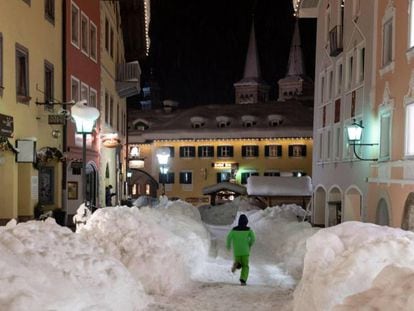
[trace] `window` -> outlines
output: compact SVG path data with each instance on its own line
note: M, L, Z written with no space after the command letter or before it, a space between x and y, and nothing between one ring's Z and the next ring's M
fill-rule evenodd
M346 73L347 73L346 78L346 85L347 89L351 88L352 85L353 73L354 60L352 55L350 56L349 56L347 60L347 64Z
M0 33L0 91L2 90L3 86L3 40L2 33Z
M182 146L184 147L180 147L180 157L185 158L191 158L195 157L195 147L193 146Z
M414 0L410 0L409 7L409 36L410 34L409 41L409 48L413 47L414 45Z
M280 172L278 171L266 171L265 173L264 171L264 176L280 176Z
M220 157L233 157L233 146L218 146L217 149L217 156Z
M324 103L325 98L324 93L325 95L325 78L323 75L321 78L320 93L321 103Z
M182 171L184 172L180 172L180 184L192 184L192 172L188 171Z
M282 155L282 146L280 145L266 145L265 148L265 157L281 157Z
M81 49L85 54L89 55L88 47L89 45L89 29L88 31L89 20L87 16L82 12L81 19Z
M362 82L364 79L365 61L365 47L363 47L358 49L358 67L357 82Z
M198 157L202 158L207 157L212 158L210 157L214 157L214 147L212 146L199 146L198 149Z
M89 94L89 106L97 108L97 91L95 89L91 88L90 87Z
M251 176L259 176L258 172L242 172L241 175L241 184L247 184L247 179Z
M217 175L217 183L224 182L229 182L231 178L231 173L229 172L218 172Z
M333 91L332 93L333 87L333 70L330 70L329 72L328 79L329 77L328 84L328 100L331 100L332 99Z
M113 58L114 52L113 54L114 50L114 32L111 26L110 31L110 37L109 50L110 48L109 52L111 57Z
M340 122L341 116L341 101L339 97L335 102L334 111L334 123L336 123Z
M339 159L340 158L340 154L341 136L341 129L340 127L336 127L335 130L335 134L334 134L335 139L334 143L335 149L334 155L335 159Z
M52 64L47 61L45 61L44 68L44 101L47 103L52 103L54 99L54 68L53 64ZM53 105L45 105L45 110L48 110L53 109Z
M390 145L391 123L391 115L388 111L388 113L385 113L380 116L380 151L379 158L385 160L390 158L390 151L391 143Z
M174 184L175 177L173 172L168 172L165 174L159 173L159 183L168 184Z
M113 96L110 96L109 107L109 124L112 128L113 124L113 121L114 107L113 108L114 104L114 101Z
M90 53L90 57L95 61L97 61L97 28L95 24L91 22L90 23L90 39L89 37L90 43L90 47L89 49Z
M242 156L245 157L258 157L259 155L259 147L255 145L250 145L246 146L242 146Z
M343 71L343 67L342 63L340 63L337 65L336 78L336 95L340 95L340 94L342 90Z
M319 145L318 154L318 159L319 161L323 161L323 134L321 131L318 136Z
M78 7L73 3L72 2L71 13L71 38L72 44L73 44L77 47L79 47L79 24L80 12Z
M405 151L405 155L408 156L414 156L414 102L410 103L406 106L406 119L405 138L406 142Z
M109 124L109 95L105 90L105 123L108 124Z
M289 145L289 157L305 157L306 155L306 145Z
M393 58L393 18L388 19L383 25L383 49L382 53L383 57L382 63L384 67L388 65L392 62Z
M107 18L105 18L105 48L108 53L109 51L109 22Z
M46 19L53 23L54 23L55 15L55 0L45 0L45 15Z
M117 131L119 132L120 128L120 110L119 103L117 104L116 115L116 121L117 125L116 126Z
M28 50L22 46L16 43L16 93L18 96L29 97L29 67Z
M329 32L331 28L331 24L330 15L331 14L329 4L328 7L325 12L325 41L327 42L329 38Z
M326 158L329 160L331 157L331 130L328 130L327 133L327 142L326 149L327 147L326 152Z
M78 102L80 97L80 83L78 79L74 77L71 77L71 98L74 102Z
M88 85L82 82L81 85L81 90L80 99L82 100L86 100L88 103L89 97L89 89Z

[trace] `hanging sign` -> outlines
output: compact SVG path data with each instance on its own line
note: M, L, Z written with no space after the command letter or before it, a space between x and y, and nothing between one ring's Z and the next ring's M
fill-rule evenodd
M0 114L0 136L9 137L10 139L13 135L14 128L14 124L13 117L11 116Z

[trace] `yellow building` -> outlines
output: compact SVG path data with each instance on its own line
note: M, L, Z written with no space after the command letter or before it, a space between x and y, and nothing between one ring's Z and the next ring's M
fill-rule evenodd
M1 124L0 131L0 195L0 219L3 223L11 218L26 219L33 217L35 205L39 202L49 209L61 207L61 190L62 168L59 159L63 155L58 151L62 149L61 138L62 126L50 124L56 122L48 117L58 113L59 105L38 105L38 103L62 102L62 1L37 1L23 0L21 1L0 1L0 114ZM10 145L17 145L19 151L16 156L11 150Z
M123 35L121 27L120 4L116 1L100 1L101 11L101 36L100 36L101 48L101 118L100 122L101 126L100 132L102 145L100 150L100 206L106 206L105 197L105 187L109 185L113 187L112 191L116 193L115 199L112 200L112 204L120 203L124 192L124 183L126 179L125 170L126 166L125 162L126 156L125 150L126 134L126 117L127 113L126 104L126 97L138 94L140 90L140 82L139 80L141 71L138 61L126 63L125 58Z
M204 188L218 183L228 181L243 185L247 184L247 179L250 175L269 176L299 176L312 174L312 113L297 113L297 111L308 111L307 106L295 101L264 104L245 104L241 110L239 105L217 105L201 106L183 110L170 111L166 109L132 112L129 117L129 166L131 174L129 194L134 198L144 195L156 196L164 191L163 182L165 186L165 192L168 197L177 197L193 203L205 202L209 198L202 194ZM157 158L157 152L164 147L169 147L168 173L162 175Z

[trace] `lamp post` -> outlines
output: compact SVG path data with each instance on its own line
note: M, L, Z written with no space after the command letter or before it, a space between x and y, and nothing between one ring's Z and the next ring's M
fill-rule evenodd
M347 127L347 132L348 136L349 144L353 146L353 150L354 154L359 160L366 161L378 161L378 158L361 158L356 151L356 147L354 146L374 146L379 144L377 143L360 143L358 142L361 140L362 132L364 128L362 124L362 120L359 124L355 120L352 124Z
M167 147L162 147L158 149L156 154L160 168L160 173L161 173L163 189L162 190L162 195L165 195L165 178L169 168L167 166L170 155L170 149Z
M86 100L81 100L74 105L71 110L71 114L75 122L76 126L76 131L78 134L82 134L83 141L82 146L82 186L83 202L86 203L86 134L92 134L96 120L98 119L100 114L98 109L94 107L89 107Z

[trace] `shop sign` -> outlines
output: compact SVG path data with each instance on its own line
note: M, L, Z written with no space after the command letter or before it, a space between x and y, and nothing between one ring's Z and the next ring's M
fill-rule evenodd
M11 116L0 114L0 136L9 137L10 139L13 135L14 128L14 124L13 117Z
M231 169L232 167L232 163L222 162L215 162L213 166L216 169Z
M65 123L65 115L57 114L52 114L48 115L48 124L53 125L64 125Z

